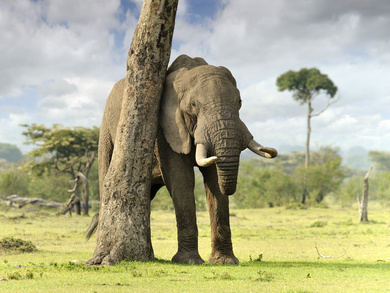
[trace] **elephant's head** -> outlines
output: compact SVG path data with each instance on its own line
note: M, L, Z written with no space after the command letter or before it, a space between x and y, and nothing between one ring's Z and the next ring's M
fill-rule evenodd
M217 67L209 65L202 59L196 58L197 63L194 67L186 66L169 73L166 78L164 93L162 98L160 122L165 137L173 150L178 153L186 154L190 153L192 145L196 144L196 163L203 168L216 162L220 191L226 195L232 195L236 190L240 151L248 148L263 157L270 158L276 157L277 153L276 149L264 147L254 141L251 134L239 117L239 110L241 106L241 100L239 91L236 86L236 81L228 69L224 67Z

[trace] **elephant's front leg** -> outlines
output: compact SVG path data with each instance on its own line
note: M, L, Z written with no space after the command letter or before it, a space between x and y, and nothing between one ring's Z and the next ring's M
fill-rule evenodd
M187 157L165 149L160 157L161 166L161 170L163 174L164 181L171 196L173 201L176 215L178 242L178 250L172 259L173 262L193 264L200 264L205 263L198 253L198 234L194 190L195 181L194 176L193 163Z
M239 260L235 256L233 252L233 248L231 239L231 235L229 215L229 197L220 192L217 173L215 165L213 165L206 168L200 168L204 178L205 187L210 216L211 238L211 245L212 251L209 260L210 263L219 264L239 264Z

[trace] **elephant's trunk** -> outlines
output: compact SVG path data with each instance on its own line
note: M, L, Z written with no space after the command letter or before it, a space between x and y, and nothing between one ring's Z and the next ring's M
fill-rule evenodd
M237 181L239 155L236 154L237 150L232 150L229 148L216 149L216 153L220 154L217 158L217 156L207 157L207 150L206 146L202 144L198 144L196 148L196 160L197 164L201 167L207 167L216 162L217 167L218 177L219 186L222 193L226 195L230 195L234 193L236 189Z
M241 136L237 128L237 124L235 121L227 120L219 120L209 124L206 131L207 135L207 151L205 154L216 156L216 162L219 187L222 194L227 195L231 195L236 191L239 166L239 159L242 145ZM214 156L203 160L209 162L215 162ZM199 147L201 145L197 145L197 154ZM198 156L197 161L199 166Z
M237 155L232 153L231 155L227 155L222 156L222 155L218 156L217 164L217 168L218 180L221 193L225 195L231 195L235 193L237 185L237 179L239 167L239 154Z

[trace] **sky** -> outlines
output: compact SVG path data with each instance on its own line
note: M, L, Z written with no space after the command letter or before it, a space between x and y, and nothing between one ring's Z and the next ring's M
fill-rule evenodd
M236 79L243 101L240 116L259 143L279 149L282 153L292 149L303 150L306 138L306 108L293 100L291 91L279 92L276 84L277 77L289 70L315 67L328 76L338 88L337 101L319 116L312 118L311 147L315 149L324 146L338 147L340 151L375 150L390 151L390 0L343 0L337 1L315 0L179 0L170 62L182 54L204 58L209 64L228 67ZM26 145L21 124L61 124L67 127L80 126L87 127L100 126L106 100L114 83L126 75L126 58L142 5L143 0L1 0L0 8L0 142L16 144L24 153L32 149ZM321 94L314 102L314 109L317 113L326 105L328 98Z

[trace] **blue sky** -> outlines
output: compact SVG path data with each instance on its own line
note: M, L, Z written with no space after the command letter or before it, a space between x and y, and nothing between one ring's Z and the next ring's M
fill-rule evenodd
M315 0L239 0L180 0L171 55L171 61L181 54L202 57L210 64L228 66L237 80L243 102L240 116L260 143L282 149L288 146L303 147L305 142L305 120L306 108L296 103L288 92L278 92L275 82L277 77L288 70L316 67L329 76L339 88L339 101L318 117L312 119L312 148L329 145L345 150L358 146L368 150L372 149L390 151L390 2L386 0L349 0L337 1ZM99 126L107 97L114 83L125 75L126 57L143 1L117 0L14 0L0 2L0 138L0 142L16 144L25 152L29 149L23 145L22 124L42 123L48 125L59 123L65 126ZM326 98L319 96L314 105L317 111L325 105Z

